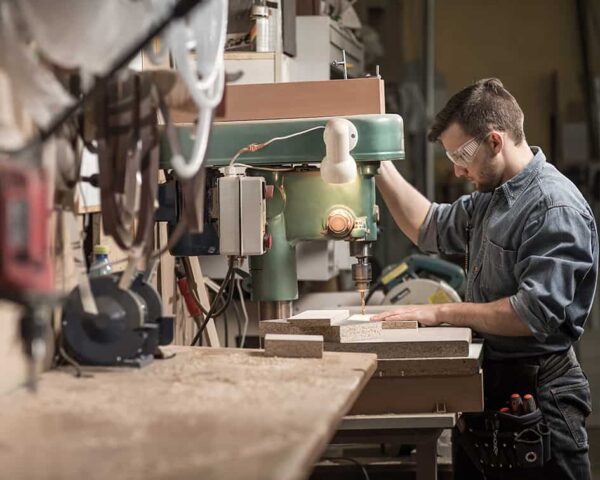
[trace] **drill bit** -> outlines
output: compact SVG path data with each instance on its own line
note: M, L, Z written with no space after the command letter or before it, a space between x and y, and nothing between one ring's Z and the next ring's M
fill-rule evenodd
M361 306L361 314L364 315L366 306L365 303L365 292L364 290L360 290Z

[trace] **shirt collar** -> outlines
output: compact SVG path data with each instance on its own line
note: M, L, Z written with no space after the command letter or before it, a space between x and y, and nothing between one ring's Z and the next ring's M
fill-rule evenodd
M535 178L546 161L546 158L540 147L531 146L531 149L534 156L532 160L516 175L497 188L502 189L510 207L514 203L531 182Z

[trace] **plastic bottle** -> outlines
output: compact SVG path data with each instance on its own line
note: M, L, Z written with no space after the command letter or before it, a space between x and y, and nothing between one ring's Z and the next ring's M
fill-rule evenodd
M94 260L90 267L89 276L92 277L97 277L112 274L112 269L108 257L109 250L107 246L103 245L95 245L93 250L94 252Z

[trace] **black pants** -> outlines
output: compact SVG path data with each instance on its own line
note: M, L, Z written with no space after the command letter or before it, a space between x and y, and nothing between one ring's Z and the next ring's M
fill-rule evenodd
M585 423L586 417L591 413L591 396L588 382L572 350L560 354L540 358L501 362L483 362L485 403L486 409L497 410L503 406L512 392L531 393L535 396L538 404L551 431L551 451L552 459L541 468L513 470L509 472L490 471L483 474L477 469L462 449L453 441L454 478L458 480L502 478L536 480L534 479L553 480L591 480L591 473L588 452L589 448ZM453 439L460 435L456 429L453 433Z

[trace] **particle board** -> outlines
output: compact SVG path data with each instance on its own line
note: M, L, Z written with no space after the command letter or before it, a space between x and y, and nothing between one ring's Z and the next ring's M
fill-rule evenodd
M346 343L326 342L324 346L326 351L339 351L376 353L379 359L404 358L455 357L466 357L469 353L469 346L471 342L471 332L470 328L446 327L427 327L416 329L383 329L381 338L377 340L365 340Z
M349 317L349 310L308 310L292 316L287 320L292 324L302 326L317 327L339 325Z
M382 323L382 328L387 329L414 329L418 328L418 322L413 320L383 320ZM349 317L349 320L359 321L363 322L367 322L372 321L372 317L377 314L372 313L370 314L354 314Z
M409 320L386 320L382 322L382 328L387 329L418 329L419 325L417 321Z
M177 354L169 360L157 361L142 369L84 369L94 375L90 378L74 378L70 369L43 374L36 395L23 390L0 396L0 462L3 478L18 480L41 478L48 480L101 479L155 480L160 479L190 480L195 479L297 480L307 478L342 418L349 410L375 369L375 355L323 353L323 359L286 359L265 357L262 351L212 348L168 347L164 351Z
M285 334L267 334L264 341L265 351L265 356L272 357L295 358L322 358L323 352L323 337L320 335L299 335Z
M322 335L325 342L350 342L359 340L376 339L381 338L382 322L368 322L345 320L341 325L327 326L307 326L302 322L291 323L284 320L266 320L260 322L259 329L259 333L262 337L269 333L280 334L305 334Z
M379 359L377 369L373 377L401 377L424 376L450 376L473 375L478 373L481 367L483 344L479 343L471 343L468 356L464 357L440 358L427 358L383 359Z
M297 326L293 325L286 320L278 319L273 320L263 320L259 322L259 334L262 338L268 334L303 334L303 329Z
M429 376L372 378L350 411L352 415L396 414L413 413L429 413L441 410L448 412L475 412L483 410L483 375L480 370L477 374L449 376Z

